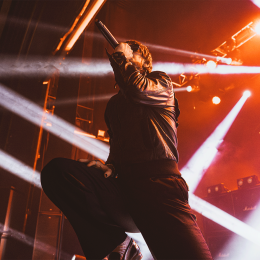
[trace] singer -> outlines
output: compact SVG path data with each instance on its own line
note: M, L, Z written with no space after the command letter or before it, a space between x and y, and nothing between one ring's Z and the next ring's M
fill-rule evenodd
M188 203L188 186L178 170L177 129L179 112L178 103L174 93L171 79L163 72L156 71L152 73L152 57L147 47L137 41L132 40L119 44L112 55L108 54L109 59L114 72L116 82L119 87L119 92L109 100L105 113L105 118L110 138L110 154L105 164L99 161L78 161L62 158L55 158L44 167L41 177L43 190L52 201L61 209L68 219L76 232L85 255L86 259L110 259L137 260L142 258L139 248L134 241L127 236L124 232L141 232L154 258L159 260L188 259L212 259L211 255Z

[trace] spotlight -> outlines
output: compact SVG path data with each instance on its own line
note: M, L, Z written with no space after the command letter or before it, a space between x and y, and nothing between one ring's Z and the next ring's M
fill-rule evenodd
M260 35L260 22L258 22L255 26L254 28L256 33L259 35Z
M232 58L227 58L226 64L227 63L229 66L232 62Z
M219 97L215 96L212 98L212 103L217 105L218 104L222 101L221 100Z
M217 67L217 63L212 60L208 60L210 61L207 61L206 66L208 69L215 69Z
M105 135L105 131L103 130L98 130L98 135L96 136L101 137L103 137L104 139Z
M109 138L106 138L105 134L106 136L106 131L102 130L98 130L97 137L97 139L105 142L109 142Z
M251 95L251 92L248 90L247 90L243 92L243 96L248 97L252 96Z
M192 86L187 86L186 90L187 88L187 92L191 92L192 90Z
M237 179L237 185L239 189L244 188L252 187L257 185L259 182L258 177L255 175L251 175L253 176L244 177L246 178Z
M222 193L228 192L229 190L225 187L223 183L219 183L221 184L214 185L207 188L208 197L209 196L213 196L218 195Z

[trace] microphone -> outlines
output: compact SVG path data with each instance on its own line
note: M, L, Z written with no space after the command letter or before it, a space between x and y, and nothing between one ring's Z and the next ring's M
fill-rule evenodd
M112 34L108 29L100 20L96 19L95 22L95 23L99 30L103 35L108 42L112 47L114 50L119 44L118 42Z

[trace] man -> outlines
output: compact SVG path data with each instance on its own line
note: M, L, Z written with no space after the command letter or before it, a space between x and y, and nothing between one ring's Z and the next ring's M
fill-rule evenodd
M111 98L107 105L105 119L110 137L110 153L106 163L95 161L84 163L62 158L56 158L46 165L42 172L42 185L46 194L63 212L67 217L75 230L87 259L102 259L115 249L120 255L120 259L142 259L139 251L134 242L127 237L125 232L141 232L152 254L155 259L212 259L204 239L188 204L188 186L178 170L177 133L177 121L179 114L178 104L174 94L171 80L164 72L152 72L152 58L146 46L132 40L118 45L112 55L108 54L115 76L116 81L120 88L119 93Z

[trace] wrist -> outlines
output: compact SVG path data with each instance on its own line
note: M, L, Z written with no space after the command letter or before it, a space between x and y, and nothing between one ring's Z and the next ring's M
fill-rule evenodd
M118 177L118 173L117 175L116 172L115 168L113 164L106 164L106 166L112 170L111 178L112 177L117 178Z

